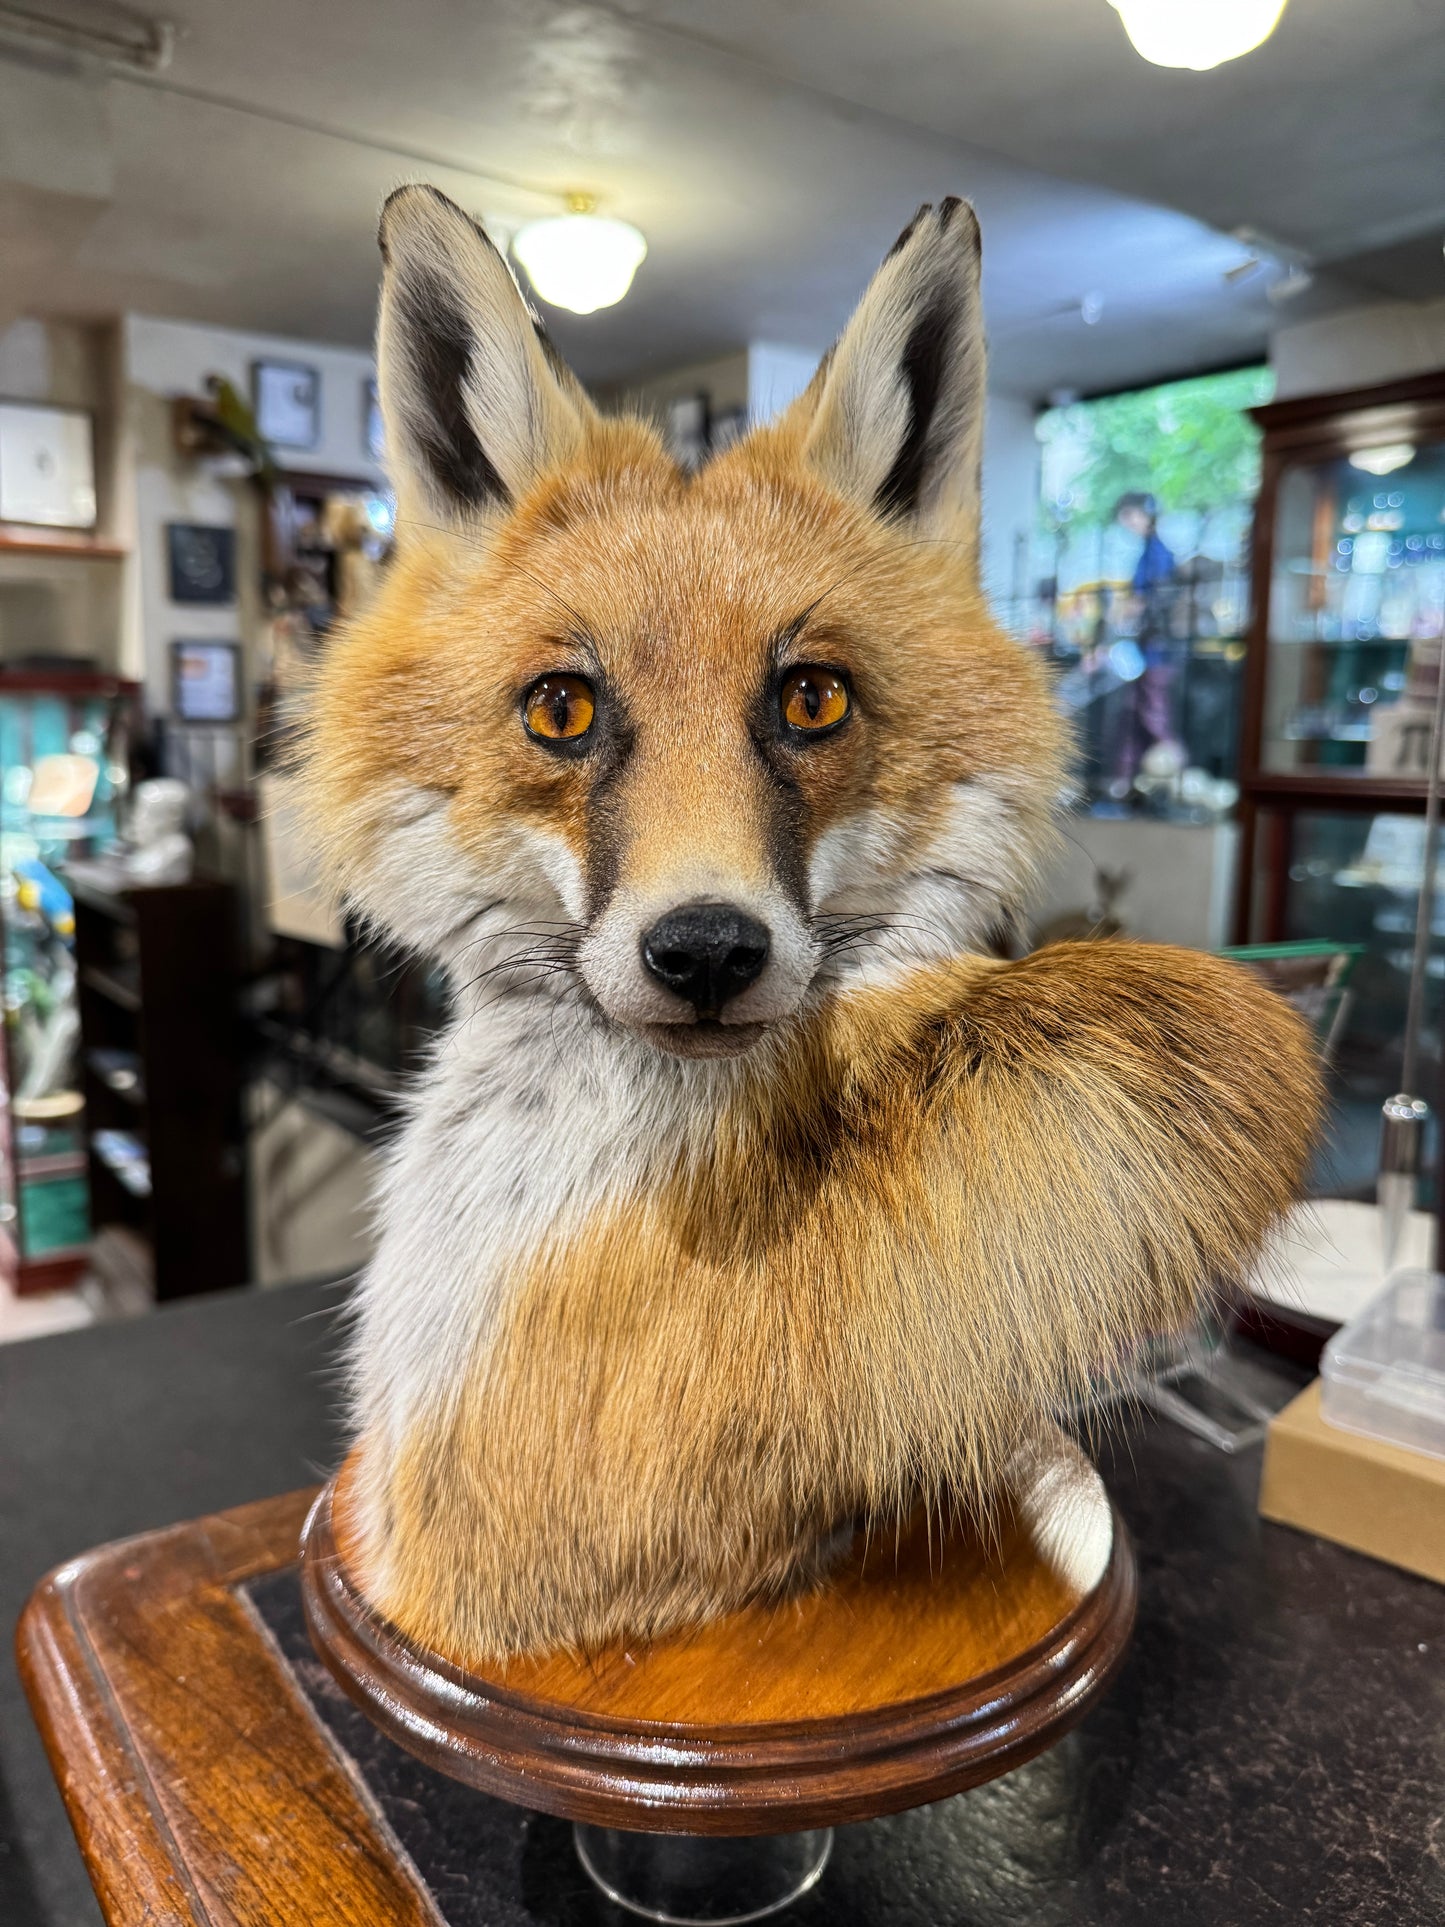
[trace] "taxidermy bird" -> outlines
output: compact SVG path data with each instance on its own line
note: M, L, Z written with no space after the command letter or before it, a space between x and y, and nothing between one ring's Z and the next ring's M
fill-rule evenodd
M278 471L273 451L260 433L254 409L226 376L214 373L206 376L206 386L214 401L214 409L208 421L222 441L247 461L255 478L268 490L274 485Z
M397 556L372 605L337 638L320 673L306 783L317 832L354 907L449 972L456 1018L423 1077L382 1193L380 1245L360 1288L354 1348L356 1566L368 1599L406 1633L467 1663L656 1634L816 1580L852 1521L888 1528L912 1507L1050 1506L1053 1551L1082 1585L1098 1575L1097 1517L1072 1514L1051 1417L1132 1339L1186 1323L1217 1285L1240 1276L1296 1193L1318 1109L1314 1048L1302 1022L1249 973L1208 956L1131 942L1063 944L1011 962L986 954L988 933L1016 913L1049 846L1066 747L1042 663L996 626L978 587L979 477L986 394L977 222L957 199L922 209L902 233L810 387L782 415L684 476L643 421L601 417L556 354L485 233L435 191L397 192L382 215L381 390L399 503Z

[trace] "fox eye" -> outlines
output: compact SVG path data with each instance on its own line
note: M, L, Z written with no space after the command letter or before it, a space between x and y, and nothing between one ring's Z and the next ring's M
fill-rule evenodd
M850 712L850 696L846 682L838 672L824 668L807 666L793 670L783 680L779 693L779 707L782 720L790 730L811 734L827 733L840 725Z
M592 686L579 675L556 673L540 677L527 692L522 706L527 733L535 739L549 743L576 743L590 731L595 717L596 699Z

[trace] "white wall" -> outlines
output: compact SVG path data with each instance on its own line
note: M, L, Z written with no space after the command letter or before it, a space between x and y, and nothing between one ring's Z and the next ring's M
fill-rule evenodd
M1277 329L1271 341L1270 360L1276 376L1276 399L1338 391L1427 373L1445 367L1445 299L1429 302L1382 303Z
M0 332L0 397L96 409L108 404L103 363L103 329L83 323L23 317Z
M749 343L747 351L747 403L751 420L755 423L769 420L784 409L808 386L821 358L821 351L763 342Z
M129 671L145 681L149 708L163 712L169 709L169 644L175 640L231 640L252 647L261 621L259 498L250 483L222 477L205 463L182 458L173 447L171 398L206 394L206 376L220 373L249 396L251 362L265 358L299 362L316 369L321 376L321 435L315 450L277 452L284 465L299 472L324 473L381 483L384 474L365 452L364 382L375 373L371 356L355 350L141 316L127 316L124 325L125 429L134 478L133 533L136 560L127 607L124 652ZM175 521L234 526L237 531L237 605L228 608L177 606L169 602L165 528Z
M749 368L747 350L739 349L715 358L598 390L598 400L607 412L637 413L665 427L667 407L673 401L706 392L715 412L748 405Z
M1028 590L1020 555L1021 543L1026 560L1028 539L1037 513L1039 481L1039 447L1036 434L1037 411L1032 402L1013 396L994 393L989 396L983 461L982 494L981 570L983 585L998 618L1006 627L1021 628L1024 615L1018 598Z
M1093 911L1099 897L1097 873L1101 869L1125 878L1113 908L1131 936L1206 950L1218 949L1228 943L1238 831L1234 823L1211 825L1176 824L1143 818L1107 819L1073 815L1062 822L1062 841L1036 902L1029 904L1035 934L1044 933L1055 920Z

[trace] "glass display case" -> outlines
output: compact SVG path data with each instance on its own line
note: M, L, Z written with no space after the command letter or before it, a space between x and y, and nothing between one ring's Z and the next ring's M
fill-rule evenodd
M1445 443L1421 448L1407 442L1285 468L1275 502L1260 764L1273 773L1348 773L1420 780L1426 774L1433 699L1445 621Z
M67 1283L83 1268L89 1228L86 1133L79 1064L73 903L62 873L67 859L97 853L116 838L118 807L127 785L132 686L96 675L0 673L0 944L3 948L4 1046L0 1056L0 1264L18 1289L46 1289Z
M1377 1164L1381 1104L1398 1086L1412 946L1424 857L1424 810L1432 716L1445 636L1445 377L1443 373L1376 389L1275 403L1255 411L1264 433L1263 471L1254 542L1255 579L1242 740L1239 880L1235 922L1236 942L1312 939L1363 946L1332 1074L1334 1105L1318 1186L1337 1195L1372 1196ZM1435 914L1422 1039L1421 1092L1442 1112L1441 1005L1445 974L1444 897Z
M1332 1195L1372 1195L1378 1160L1381 1108L1386 1098L1400 1088L1403 1038L1426 824L1421 814L1303 809L1266 812L1259 849L1266 858L1274 838L1287 828L1289 839L1283 891L1283 940L1323 939L1360 948L1330 1066L1333 1112L1317 1178L1320 1190ZM1441 1089L1441 1005L1445 974L1445 869L1442 865L1432 936L1418 1072L1419 1088L1432 1095Z

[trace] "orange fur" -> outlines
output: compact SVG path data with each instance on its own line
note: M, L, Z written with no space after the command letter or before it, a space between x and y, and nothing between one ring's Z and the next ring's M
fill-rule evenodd
M538 1253L489 1359L469 1374L464 1397L416 1431L393 1477L396 1538L407 1547L384 1604L403 1628L464 1658L659 1632L805 1578L834 1527L858 1517L889 1528L919 1498L982 1506L1011 1451L1135 1336L1187 1322L1207 1285L1235 1277L1295 1193L1319 1093L1305 1026L1245 970L1190 953L1123 943L1061 946L1007 966L970 959L819 1014L779 1070L751 1078L719 1121L707 1156L638 1175L638 1194L575 1239Z
M980 775L1028 771L1024 838L1042 842L1062 770L1063 737L1040 662L997 629L978 590L970 551L887 528L834 496L797 464L795 432L763 431L688 480L639 422L600 422L576 471L546 475L494 539L425 529L408 531L376 602L333 646L317 687L314 755L308 771L315 811L344 875L365 869L371 839L384 828L370 807L397 774L447 793L457 845L482 852L506 817L530 818L563 836L581 859L590 807L585 769L541 760L513 725L516 690L562 661L570 608L625 652L628 691L640 715L654 723L628 786L633 868L640 879L666 868L680 844L724 841L745 865L760 860L755 821L763 781L739 720L759 678L769 636L821 597L810 648L855 664L861 726L803 770L809 791L804 834L809 847L846 810L876 805L925 840L953 784Z

